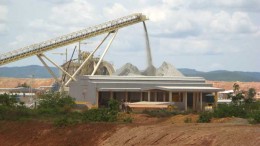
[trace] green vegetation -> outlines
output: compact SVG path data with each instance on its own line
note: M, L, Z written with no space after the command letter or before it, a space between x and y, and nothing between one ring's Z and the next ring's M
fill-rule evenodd
M208 112L202 112L201 114L200 112L199 118L197 122L202 123L209 123L210 122L212 117L212 113Z
M39 105L34 109L30 109L26 107L23 104L19 104L14 96L6 94L0 95L0 120L28 120L32 119L45 120L49 120L53 122L56 127L62 127L79 123L84 122L116 122L118 119L119 105L118 101L114 100L109 100L109 108L105 108L95 109L84 110L80 112L78 111L74 111L75 105L74 99L69 96L65 94L57 93L49 93L40 95L39 100ZM131 123L131 119L126 119L123 122Z
M152 117L168 117L178 114L174 111L170 111L162 109L163 110L144 110L143 113L148 115Z
M75 124L85 122L119 122L132 123L133 120L129 114L125 114L119 113L119 102L113 99L109 101L108 108L88 109L80 110L76 110L76 105L74 99L69 96L65 94L57 93L47 93L39 96L39 102L36 108L30 109L24 106L24 103L18 102L15 96L13 95L4 94L0 95L0 120L28 120L32 119L41 120L47 120L53 122L57 127L61 127ZM201 112L199 116L198 122L203 123L208 122L213 118L235 117L246 118L252 123L260 123L260 101L254 101L255 90L251 88L248 92L244 93L239 91L239 86L234 85L234 94L230 95L231 100L232 98L232 103L228 105L220 105L212 112ZM152 117L169 117L180 113L176 111L162 110L144 110L142 113L146 114ZM183 121L186 123L192 122L192 118L187 118ZM181 114L188 114L185 112Z
M253 123L260 123L260 101L254 101L255 91L255 89L251 88L249 90L246 95L240 91L239 90L239 86L238 84L234 84L233 89L234 87L234 94L232 94L229 96L232 100L232 103L228 105L227 104L219 105L212 113L208 112L204 112L200 113L199 119L198 122L210 122L210 119L213 117L218 118L233 117L246 118L250 120L252 124Z

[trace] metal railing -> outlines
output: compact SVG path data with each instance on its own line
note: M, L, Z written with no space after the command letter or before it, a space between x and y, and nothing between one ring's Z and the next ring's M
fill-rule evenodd
M140 13L135 13L137 14L134 14L123 17L97 25L88 28L75 32L65 35L49 40L39 43L15 50L2 54L0 54L0 66L5 64L19 60L25 58L35 55L54 49L77 42L82 40L100 35L105 33L112 32L121 28L141 22L148 20L146 16Z

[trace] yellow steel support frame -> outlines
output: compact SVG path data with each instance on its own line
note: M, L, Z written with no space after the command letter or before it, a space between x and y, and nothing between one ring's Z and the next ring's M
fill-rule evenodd
M31 45L26 47L2 54L0 54L0 66L9 63L22 59L35 55L38 55L43 53L44 52L55 49L59 47L65 46L82 40L100 35L106 33L112 32L121 28L141 22L148 20L146 16L140 13L136 13L131 15L120 18L98 25L91 27L75 32L49 40L36 44Z

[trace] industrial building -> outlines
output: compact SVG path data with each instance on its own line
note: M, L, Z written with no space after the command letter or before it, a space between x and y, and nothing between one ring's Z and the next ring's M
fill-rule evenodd
M89 76L79 76L76 82L72 82L70 85L69 92L70 96L74 97L78 101L88 102L90 106L104 107L107 106L109 99L113 98L120 101L131 102L129 103L144 101L153 102L157 104L165 104L169 103L176 106L180 110L186 110L191 109L199 111L204 109L204 107L208 105L208 99L207 95L214 93L215 97L215 104L217 101L217 92L222 91L224 89L216 88L212 87L212 84L207 84L204 78L198 77L186 77L174 76L170 77L164 76L96 76Z

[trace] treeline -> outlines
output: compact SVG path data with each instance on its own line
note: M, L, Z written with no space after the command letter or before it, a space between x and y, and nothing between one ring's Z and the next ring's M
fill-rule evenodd
M254 124L256 123L260 123L260 101L258 101L254 98L256 94L256 90L254 88L250 88L245 94L242 90L241 92L239 85L235 83L233 86L234 93L230 94L229 93L229 98L233 101L229 104L221 104L211 112L204 112L200 113L199 119L198 122L210 122L212 118L216 118L235 117L244 118L248 119L250 123Z
M75 100L68 95L57 92L58 93L49 93L40 95L39 99L39 103L37 103L35 108L27 108L23 102L18 102L16 98L12 95L4 94L0 95L0 120L29 120L34 119L41 120L45 120L47 119L53 122L56 126L60 127L79 123L90 122L132 122L130 117L126 116L122 118L119 113L119 105L118 101L114 100L109 100L109 108L89 109L86 107L80 108L80 110L77 109L77 105L75 104Z

